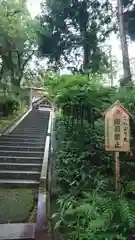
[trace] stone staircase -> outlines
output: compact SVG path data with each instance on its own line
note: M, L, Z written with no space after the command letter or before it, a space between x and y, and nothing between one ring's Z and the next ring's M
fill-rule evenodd
M0 136L0 187L15 187L13 188L22 187L38 187L41 171L43 159L45 142L48 126L50 111L41 111L33 109L24 119L12 132L12 133L8 135L4 135Z
M8 218L0 224L0 239L5 240L21 240L25 239L30 240L51 240L52 238L47 229L47 215L46 211L47 203L46 186L41 187L41 182L42 176L44 180L44 173L46 173L46 167L45 162L47 158L49 149L46 147L47 139L51 137L49 136L50 116L51 112L49 108L41 111L33 108L21 122L17 126L10 134L6 133L0 136L0 191L3 199L3 192L6 191L7 195L9 194L2 203L4 206L4 210L7 216L8 212L12 212L14 214L12 216L10 215L11 222ZM24 209L27 204L29 207L28 201L34 201L34 207L32 204L32 211L27 213L33 214L32 221L28 218L24 222L20 220L16 222L15 216L22 216L22 210L24 213ZM10 201L15 202L14 200L18 196L13 194L20 194L20 189L23 193L22 200L19 204L17 209L14 204L16 213L11 208ZM30 198L24 201L25 198L24 198L26 191L32 191L32 195L30 195ZM5 210L5 201L9 204ZM14 199L9 198L11 192L12 190L12 198ZM18 214L19 208L21 209L21 213ZM0 211L0 217L6 215L1 215L2 214ZM25 204L21 204L23 200Z

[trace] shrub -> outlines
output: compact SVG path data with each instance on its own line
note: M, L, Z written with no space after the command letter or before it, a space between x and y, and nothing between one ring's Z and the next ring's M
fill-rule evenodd
M120 101L134 116L135 112L134 108L135 102L135 88L130 89L125 87L121 89L110 88L106 88L99 84L95 83L94 78L89 80L79 76L79 78L69 76L69 81L63 77L59 79L54 79L54 83L50 81L48 89L51 93L52 98L57 107L61 109L61 116L57 119L55 128L56 130L57 148L56 155L56 164L58 180L58 184L61 190L58 200L58 212L52 217L57 217L56 227L59 227L61 234L63 240L75 240L99 239L103 240L128 239L128 230L135 228L135 202L127 199L128 192L135 192L135 185L134 181L135 177L134 172L135 170L134 157L127 154L121 154L121 192L118 198L115 192L115 184L114 159L112 154L104 151L104 120L101 113L114 102L119 99ZM132 138L131 144L132 148L133 153L135 149Z
M18 101L17 101L13 99L5 99L4 101L0 102L0 111L3 117L5 117L12 114L18 110L19 106L19 105Z

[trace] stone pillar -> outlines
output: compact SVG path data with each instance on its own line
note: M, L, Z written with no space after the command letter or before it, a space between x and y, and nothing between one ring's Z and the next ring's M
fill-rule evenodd
M32 109L32 88L30 88L29 95L29 109Z

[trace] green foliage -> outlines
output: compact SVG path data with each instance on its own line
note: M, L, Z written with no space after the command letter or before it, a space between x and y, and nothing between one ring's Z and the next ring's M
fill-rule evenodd
M56 103L57 104L63 102L67 103L68 99L69 99L70 102L81 102L80 97L82 93L82 101L84 101L84 97L86 98L85 102L89 103L89 101L92 101L92 98L90 92L91 90L91 94L94 89L100 94L100 88L102 88L104 93L108 91L107 87L105 90L102 86L101 76L96 74L88 77L79 75L72 75L68 76L64 75L60 77L56 75L49 75L45 83L51 96L53 97L53 99Z
M58 201L59 207L59 213L52 216L61 219L57 222L56 227L61 227L62 239L77 239L81 240L88 239L112 240L117 239L128 239L128 228L132 228L135 227L135 205L134 201L128 201L125 197L121 196L117 199L114 195L109 193L107 194L100 194L95 187L95 190L91 191L89 189L89 193L83 193L83 197L78 200L68 196L62 198ZM101 190L104 191L104 188Z
M127 198L129 192L135 192L134 170L134 157L123 153L120 155L121 163L121 191L118 197L115 192L115 182L114 159L113 154L105 152L104 147L104 121L102 114L110 104L119 99L122 104L131 112L134 117L135 113L134 109L135 101L135 88L126 87L121 89L109 88L105 88L100 82L98 76L92 76L88 78L80 76L63 76L59 78L52 76L45 82L53 99L59 110L55 125L57 149L56 150L56 159L57 181L60 188L60 192L58 200L58 211L53 217L57 219L55 228L59 228L61 235L61 239L66 240L83 240L92 239L109 240L128 239L130 230L135 228L135 202ZM132 147L133 156L135 147L133 140L135 135L132 130L131 148Z
M0 90L1 88L0 95L0 114L3 116L8 116L12 114L21 109L21 104L26 104L28 96L28 94L20 88L21 82L27 65L29 61L33 55L37 40L36 29L38 29L38 22L32 19L29 12L27 8L26 1L18 0L9 0L11 1L0 0Z
M18 102L14 100L8 99L5 103L1 104L0 105L0 110L2 110L2 113L4 117L12 114L17 111L19 107L19 103Z
M44 87L44 81L46 81L46 71L45 67L41 65L38 63L36 64L35 62L35 65L33 69L32 69L29 67L26 68L24 74L22 84L24 86L31 87L31 86L35 87L40 88Z
M26 1L16 0L7 1L3 0L0 0L0 7L1 5L0 12L0 54L1 61L0 76L0 81L3 81L9 84L13 84L19 86L20 86L20 82L23 76L24 70L28 62L31 58L33 54L33 49L36 43L36 34L35 30L38 24L32 20L26 6Z
M23 111L26 106L29 102L28 103L29 90L27 89L21 89L20 87L14 86L12 84L12 88L7 88L7 84L4 90L4 88L3 84L0 84L1 88L0 93L0 116L6 117L12 115L16 114L17 112L22 110Z
M104 42L109 34L113 28L111 21L111 4L107 1L102 2L97 0L95 1L86 0L81 1L77 0L68 0L46 1L42 0L42 10L40 18L41 26L41 31L39 34L39 48L42 56L49 56L50 61L52 64L52 66L58 67L67 65L69 69L74 72L82 72L88 70L91 72L101 72L105 71L108 66L107 58L105 54L100 47L100 43Z

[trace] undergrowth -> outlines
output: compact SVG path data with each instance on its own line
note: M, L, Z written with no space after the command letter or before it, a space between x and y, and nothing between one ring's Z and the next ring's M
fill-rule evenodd
M120 154L121 166L121 191L118 197L115 191L115 182L114 157L112 153L105 152L104 141L104 121L102 114L115 100L119 100L134 116L135 112L134 108L135 102L135 88L109 89L95 83L90 79L89 81L81 77L77 78L73 77L68 81L69 76L61 79L53 79L49 79L48 84L48 88L58 109L60 110L56 120L55 128L56 132L56 141L57 145L56 156L57 183L60 188L60 191L57 203L57 212L51 217L56 218L56 227L60 232L62 240L121 240L129 239L130 231L132 235L135 228L135 201L129 199L129 193L135 192L135 184L134 139L134 125L132 120L131 135L131 144L132 154L124 153Z

